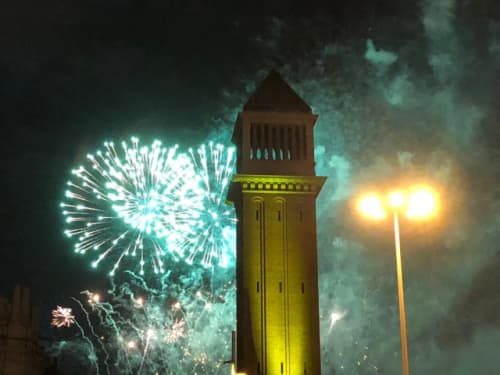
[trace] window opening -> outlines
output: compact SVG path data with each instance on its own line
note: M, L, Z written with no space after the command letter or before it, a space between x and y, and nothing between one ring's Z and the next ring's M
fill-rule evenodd
M296 158L298 159L302 159L302 154L299 129L296 125L296 127L294 127L295 141L295 150Z
M279 142L280 156L280 160L284 160L284 156L285 154L284 150L286 149L285 142L285 129L282 127L280 127L279 130Z
M303 159L306 160L307 158L307 147L306 130L306 126L304 125L302 125L302 145Z
M278 148L277 137L277 130L275 126L272 126L271 131L271 139L272 155L272 159L275 160L276 160L276 149Z

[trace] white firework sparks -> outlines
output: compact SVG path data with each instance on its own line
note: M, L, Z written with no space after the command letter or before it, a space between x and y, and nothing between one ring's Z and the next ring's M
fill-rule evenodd
M73 324L75 323L75 317L72 313L72 309L64 307L58 306L57 305L56 309L52 310L52 318L51 325L59 328L62 327L69 327Z
M92 297L98 295L94 292L84 291L81 299L70 298L78 307L82 319L74 322L83 337L81 351L74 352L75 356L84 353L86 358L96 358L93 364L96 368L99 364L104 373L114 373L113 369L119 369L120 373L133 374L158 372L167 374L198 373L214 374L219 372L220 368L231 353L229 340L234 324L234 288L231 282L221 285L216 293L190 289L176 289L176 298L168 297L172 284L165 284L163 289L150 289L142 278L134 275L134 278L110 290L96 302ZM198 284L199 279L193 280L194 284Z
M227 148L220 144L210 142L208 146L202 145L196 151L189 149L194 165L196 174L200 180L200 186L197 192L202 199L193 215L193 221L189 235L185 237L184 241L180 241L183 252L187 252L186 259L187 263L193 263L196 259L200 259L201 264L207 267L215 264L222 267L227 267L234 258L235 244L235 232L236 216L233 207L226 204L225 200L235 165L235 149L231 147Z

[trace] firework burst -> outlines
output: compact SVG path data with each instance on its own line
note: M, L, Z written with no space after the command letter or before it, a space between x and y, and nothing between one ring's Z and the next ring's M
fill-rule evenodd
M117 149L112 142L104 142L104 150L87 156L87 164L72 171L73 179L69 181L65 201L60 204L67 222L66 236L76 239L75 252L82 254L93 252L98 254L92 265L96 268L104 258L113 259L114 264L109 274L113 275L126 256L134 259L133 265L139 263L140 273L144 275L144 265L149 261L155 273L164 273L163 258L167 250L166 239L170 233L189 230L191 218L190 207L199 207L202 198L198 192L198 182L190 158L184 154L177 153L177 146L170 148L163 147L159 141L153 142L151 146L140 146L138 138L131 138L131 145L122 142L121 149ZM172 252L175 258L177 247L172 247Z
M177 146L166 148L156 141L150 146L141 146L135 137L130 145L123 141L120 148L109 142L104 144L105 149L87 157L87 164L74 170L65 199L61 206L67 222L66 235L75 239L75 251L80 254L95 253L94 268L104 261L113 263L110 275L114 275L118 267L126 263L134 266L109 279L114 287L103 295L87 290L83 291L81 299L71 298L78 312L79 320L73 320L81 335L81 343L97 372L113 373L115 365L131 374L150 373L183 373L187 368L189 373L217 373L229 354L228 338L234 325L234 291L231 268L234 260L235 220L234 208L224 203L234 166L234 149L218 144L209 143L187 153L179 152ZM160 276L153 278L143 277L145 266L150 266ZM155 289L148 286L149 282L159 283L161 287ZM187 265L174 262L183 259ZM124 282L127 274L133 277Z
M59 306L57 306L52 312L52 318L51 325L59 328L62 327L69 327L73 324L75 323L75 317L72 313L72 309Z
M182 248L182 252L187 254L185 259L189 263L193 263L196 259L200 259L201 264L206 267L211 266L215 264L222 267L227 267L234 258L236 216L233 207L226 204L225 200L235 164L234 147L225 148L222 144L215 144L211 142L207 145L201 145L196 151L189 149L197 176L199 180L199 188L198 193L201 199L201 205L192 207L196 209L192 217L193 221L189 234L184 240L179 242Z

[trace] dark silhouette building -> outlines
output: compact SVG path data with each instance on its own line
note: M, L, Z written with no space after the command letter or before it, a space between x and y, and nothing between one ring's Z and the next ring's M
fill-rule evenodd
M320 375L320 349L316 234L316 198L326 178L315 176L313 128L317 118L308 106L276 72L272 71L252 95L239 115L235 127L232 140L237 147L237 173L233 178L228 200L234 203L238 219L237 230L237 319L235 365L237 372L249 375Z
M38 331L38 325L30 297L30 292L29 288L17 286L14 291L12 303L0 296L0 374L5 375L40 375L48 373L47 371L53 366L53 362L37 343Z

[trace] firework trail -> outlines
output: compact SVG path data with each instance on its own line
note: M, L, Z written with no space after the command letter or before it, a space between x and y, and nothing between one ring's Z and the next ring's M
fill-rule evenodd
M210 291L204 280L203 267L197 267L201 272L192 272L183 283L166 276L159 288L149 287L147 282L139 275L127 272L128 280L113 285L105 296L96 297L96 293L89 291L82 292L82 300L72 299L77 308L75 323L80 329L80 333L86 341L90 341L101 370L108 374L126 373L135 375L148 373L175 374L185 373L192 369L192 373L216 374L225 361L231 356L229 340L234 323L234 287L232 281L222 283L216 290Z

